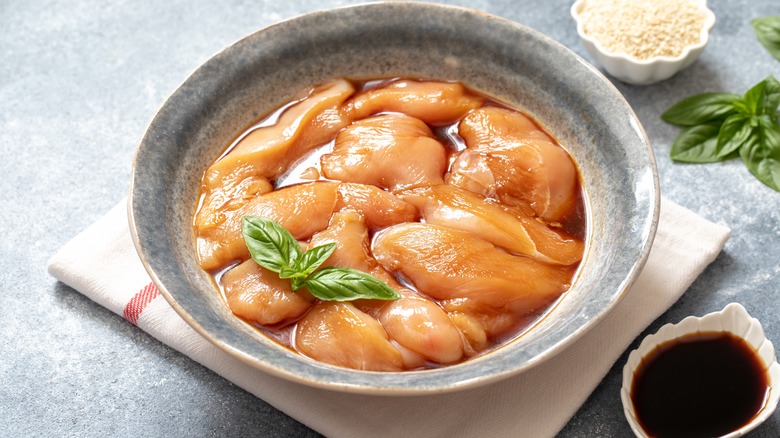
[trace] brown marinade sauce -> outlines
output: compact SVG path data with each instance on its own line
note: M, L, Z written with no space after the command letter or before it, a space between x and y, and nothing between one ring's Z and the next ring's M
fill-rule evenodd
M653 437L713 437L725 435L747 424L764 406L769 387L766 367L751 347L742 339L728 332L700 332L661 344L642 360L635 373L631 394L637 418L647 434Z
M269 181L275 190L302 183L309 183L315 180L328 180L321 172L319 163L322 155L332 152L334 146L336 134L327 141L313 148L297 160L289 165L284 173ZM572 237L582 240L586 240L587 226L585 199L582 187L578 177L573 195L572 208L569 212L551 227L557 228ZM449 166L459 153L466 149L465 141L458 135L458 127L462 117L457 119L427 124L435 138L444 146ZM540 319L550 307L537 310L530 314L517 316L517 321L500 335L490 341L490 346L479 354L486 353L518 336ZM294 332L298 320L285 320L273 326L260 325L245 319L245 321L282 345L294 350ZM293 101L283 105L274 111L258 119L238 135L228 146L219 159L231 152L240 141L255 129L275 125L282 114L298 101ZM402 79L415 81L420 78L380 78L369 80L350 80L358 94L385 85L391 81ZM498 107L519 112L523 111L467 87L464 94L484 98L483 107ZM237 262L208 271L227 302L222 278L225 273L237 265ZM563 147L551 133L533 121L540 130L545 132L556 145ZM305 175L304 169L316 169L315 178L311 178ZM444 365L430 362L420 368L436 368ZM560 269L570 269L572 276L578 266L579 262L571 266ZM405 283L403 277L396 278L411 289L416 290L411 284ZM370 238L379 230L371 230ZM471 357L464 356L462 360L466 360Z

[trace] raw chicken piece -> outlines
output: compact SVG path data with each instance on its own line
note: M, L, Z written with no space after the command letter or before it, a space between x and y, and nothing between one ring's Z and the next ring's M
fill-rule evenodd
M391 343L387 334L379 322L350 303L327 301L320 301L298 321L295 333L295 348L301 353L313 359L334 365L360 370L377 371L402 371L405 363L401 354Z
M461 314L468 315L471 319L473 324L483 332L487 338L494 339L508 332L515 332L520 323L527 320L526 315L510 312L500 308L491 308L487 307L481 302L479 298L465 297L467 298L455 298L441 301L442 308L451 315Z
M327 228L314 234L309 243L309 248L335 242L337 245L330 257L320 266L337 266L355 269L368 272L376 268L378 264L369 251L369 242L368 229L363 216L354 210L346 210L334 213Z
M390 337L401 345L435 362L443 364L452 363L462 359L464 352L463 337L455 324L450 319L445 311L431 300L420 296L415 292L408 289L403 289L399 291L403 296L400 300L389 302L380 309L378 318Z
M241 218L246 215L260 216L274 220L283 226L298 240L308 239L315 232L325 228L336 204L338 183L328 182L313 182L291 186L256 197L236 210L225 212L226 219L220 225L201 230L196 227L198 258L203 269L211 270L226 266L231 263L249 258L249 252L245 244L241 229Z
M418 119L409 116L392 114L378 116L355 122L340 132L336 138L333 151L320 157L323 174L329 179L373 185L392 190L411 186L442 183L446 167L446 155L444 147L433 135L427 125Z
M327 142L350 121L348 115L341 110L342 103L354 93L353 85L344 80L337 80L321 86L305 90L299 101L286 109L274 125L257 128L239 140L231 150L208 168L202 181L203 197L202 205L198 213L197 220L202 226L217 225L226 219L223 210L238 208L255 196L272 190L269 181L277 178L293 163L315 147Z
M539 217L550 222L559 222L572 211L577 199L577 170L569 155L527 117L521 113L497 107L485 107L469 112L459 124L459 135L464 139L467 149L460 154L451 167L447 182L485 196L494 197L509 205L528 204Z
M463 335L466 342L465 347L465 352L468 356L472 356L488 347L489 343L486 331L482 324L476 318L465 313L454 311L450 311L448 315L450 319L458 328Z
M253 130L239 141L236 146L207 170L204 179L205 186L210 188L223 184L227 179L240 180L249 175L258 175L273 179L281 175L291 163L299 159L312 148L328 141L342 128L349 124L350 118L340 109L344 101L354 93L354 87L348 82L342 79L308 90L304 98L285 110L274 125Z
M347 103L347 108L357 120L363 118L383 112L394 112L403 113L434 125L452 123L461 117L468 111L482 105L484 99L468 93L462 84L432 81L397 80L358 95Z
M279 278L278 274L261 267L253 260L248 260L227 271L222 278L222 285L228 305L232 312L250 322L263 325L272 325L290 322L304 314L312 305L315 298L304 289L292 292L289 280Z
M398 192L400 198L417 207L426 223L444 226L470 232L494 244L517 254L526 255L543 262L566 265L571 265L581 260L584 247L583 241L565 235L550 228L541 222L518 211L514 215L504 210L500 204L486 199L467 190L450 185L431 186L415 188Z
M353 210L334 213L327 229L315 234L310 241L310 246L317 246L336 241L337 246L333 253L322 266L338 266L356 269L371 273L386 282L402 295L401 299L389 302L378 300L359 300L353 303L358 309L377 318L392 339L402 346L430 360L440 363L453 363L463 356L463 341L460 333L441 307L411 290L403 287L388 273L380 267L369 251L369 240L368 229L362 216Z
M373 244L373 253L378 262L391 272L398 272L410 280L420 292L439 300L467 298L475 303L475 312L490 314L497 310L502 310L515 314L523 314L535 311L549 304L567 290L572 276L572 270L540 263L530 258L510 255L472 233L424 223L406 223L387 228L375 236Z
M418 213L415 207L392 194L375 186L355 183L341 183L338 188L338 195L335 210L355 210L363 216L371 229L376 230L400 223L414 221L418 218Z
M314 234L308 244L310 248L316 246L332 243L338 244L329 258L320 267L337 266L355 269L369 273L386 282L389 286L397 291L401 289L395 278L381 267L370 252L370 245L369 230L364 216L355 210L345 207L345 209L334 213L327 228ZM383 300L360 299L352 302L362 311L376 318L380 308L387 303Z
M227 218L228 212L236 210L248 202L255 197L272 191L273 187L266 177L259 176L250 176L232 185L227 185L205 192L201 199L201 204L196 214L194 223L199 230L203 230L217 226L224 222Z

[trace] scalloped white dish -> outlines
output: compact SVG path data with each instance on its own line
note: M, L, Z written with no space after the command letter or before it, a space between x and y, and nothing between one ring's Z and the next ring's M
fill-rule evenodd
M715 15L707 6L706 0L698 0L699 7L703 10L705 17L701 31L701 37L698 43L686 47L678 57L655 57L648 59L639 59L627 54L614 52L607 49L597 40L585 33L583 21L580 13L584 10L587 0L577 0L572 6L570 12L577 25L577 32L582 43L589 55L594 59L612 76L626 83L637 85L649 85L669 78L692 64L703 51L709 41L709 33L716 21Z
M745 308L737 303L731 303L721 311L708 314L702 317L689 316L676 324L666 324L656 333L646 337L637 349L631 352L623 369L623 377L621 395L625 415L636 436L643 437L648 436L640 424L632 401L631 390L635 373L644 358L660 345L687 335L706 332L728 332L744 340L748 344L763 363L769 386L768 392L765 397L763 407L743 426L723 436L729 438L742 436L759 425L772 415L776 408L780 399L780 369L773 344L766 337L759 321L749 315Z

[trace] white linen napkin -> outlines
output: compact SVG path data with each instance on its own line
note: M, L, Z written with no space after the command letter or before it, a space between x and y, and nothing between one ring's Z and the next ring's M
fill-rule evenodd
M452 393L429 396L394 397L348 394L307 387L268 375L233 358L203 338L182 320L152 284L134 249L126 216L126 202L121 202L102 218L66 244L49 262L49 272L56 278L133 323L164 343L178 350L318 432L330 437L447 437L472 436L509 437L524 436L541 437L554 435L564 426L638 334L674 303L721 250L730 233L729 228L708 221L669 200L663 198L657 235L649 258L639 278L616 307L599 324L561 353L526 372L494 384Z

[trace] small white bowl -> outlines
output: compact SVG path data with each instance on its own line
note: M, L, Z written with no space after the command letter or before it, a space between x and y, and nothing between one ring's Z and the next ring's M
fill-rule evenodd
M587 0L578 0L571 6L571 14L577 24L577 31L583 45L590 56L603 66L607 73L624 82L637 85L649 85L667 79L692 64L701 54L708 42L710 31L716 21L714 13L707 7L706 0L698 0L699 6L705 14L705 19L701 31L701 37L699 43L686 47L678 57L656 57L648 59L639 59L624 53L611 52L598 41L584 32L584 25L580 14L583 10Z
M667 324L661 327L658 332L645 338L637 349L631 352L623 369L621 397L625 415L634 433L641 438L647 437L637 418L631 397L631 390L635 372L644 357L654 350L658 345L683 336L700 332L729 332L745 340L763 362L767 375L770 388L763 407L750 422L738 429L724 436L729 438L741 436L753 429L770 417L776 408L780 399L780 369L773 344L766 337L759 321L749 315L744 307L736 303L731 303L721 311L708 314L703 317L687 317L677 324Z

